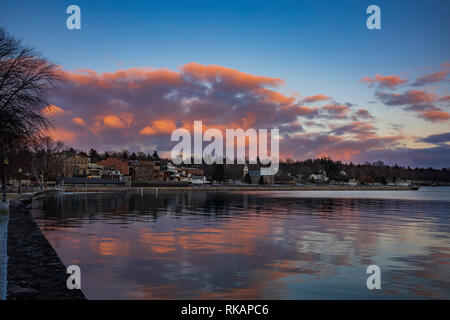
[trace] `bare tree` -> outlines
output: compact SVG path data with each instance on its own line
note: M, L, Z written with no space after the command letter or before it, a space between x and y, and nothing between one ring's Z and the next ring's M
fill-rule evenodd
M0 153L7 154L19 139L23 142L37 137L42 131L50 126L49 122L41 112L48 104L46 97L48 91L58 79L56 65L41 57L31 48L24 45L0 28Z
M34 156L32 168L33 168L33 173L35 177L43 182L46 188L47 181L56 179L63 174L63 159L61 156L61 152L65 147L63 143L59 141L55 142L52 138L48 136L43 136L33 142L32 148L34 152Z

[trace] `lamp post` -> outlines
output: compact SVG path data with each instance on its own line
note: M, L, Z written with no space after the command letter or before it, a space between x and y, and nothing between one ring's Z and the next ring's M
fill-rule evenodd
M41 181L41 191L43 188L43 182L44 184L43 178L43 174L40 175Z
M19 183L18 190L18 194L21 194L21 184L22 174L22 170L20 167L18 171L19 173Z
M7 201L6 197L7 193L7 169L9 162L7 158L5 158L3 164L4 162L4 173L3 190L3 197L2 202L6 202Z

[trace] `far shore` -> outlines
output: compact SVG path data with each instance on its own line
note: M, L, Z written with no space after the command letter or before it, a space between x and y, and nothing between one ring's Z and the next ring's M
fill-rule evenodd
M88 187L78 186L66 186L59 191L66 192L120 192L167 191L238 191L242 192L249 191L394 191L417 190L420 188L416 186L336 186L332 186L328 185L324 186L292 185L229 185L199 185L195 186L172 187L170 186L154 187L108 187L92 186Z
M63 188L46 188L32 192L19 194L15 193L8 193L7 197L9 201L34 198L35 199L46 195L50 193L60 192L71 193L87 193L142 192L189 192L194 191L227 192L246 192L261 191L265 192L278 191L414 191L418 190L421 186L367 186L361 185L357 186L319 185L198 185L192 186L165 186L157 187L153 186L143 187L123 187L81 186L66 186Z

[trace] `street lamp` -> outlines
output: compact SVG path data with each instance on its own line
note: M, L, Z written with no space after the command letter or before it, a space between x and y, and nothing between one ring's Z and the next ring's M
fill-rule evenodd
M3 197L2 202L6 202L7 201L6 197L7 191L7 169L9 162L7 158L5 158L3 164L4 162L4 173L3 190Z
M19 181L18 194L21 194L21 185L22 173L22 169L20 168L18 169L19 175Z

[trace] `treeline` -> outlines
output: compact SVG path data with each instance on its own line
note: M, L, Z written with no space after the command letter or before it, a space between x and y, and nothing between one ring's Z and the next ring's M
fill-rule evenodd
M362 164L346 163L339 161L333 161L329 156L316 159L310 159L302 161L296 161L290 160L280 163L278 176L302 176L305 182L310 175L325 172L330 179L336 181L347 181L350 179L355 179L362 183L379 183L386 184L390 182L395 182L399 180L410 180L436 182L450 182L450 168L445 168L441 169L404 167L397 164L390 166L380 161ZM97 162L110 157L115 157L127 160L156 161L169 159L161 159L155 150L152 154L140 152L136 153L125 150L118 152L108 152L100 153L93 149L88 152L78 151L71 148L64 152L68 152L82 154L91 158L91 162ZM218 164L208 165L204 163L196 166L204 170L206 176L210 179L218 181L233 180L237 180L242 179L244 165L234 164ZM249 170L257 170L261 165L249 165ZM341 172L345 172L344 176Z
M380 161L362 164L346 163L339 161L334 161L330 158L325 157L318 159L310 159L303 161L294 161L280 162L278 176L294 176L306 182L311 174L323 172L333 181L347 181L354 178L361 183L380 183L385 184L402 180L409 180L429 182L433 183L438 182L450 183L450 169L446 168L440 169L403 167L398 165L390 166ZM32 144L10 151L9 178L18 178L20 167L23 175L34 178L40 177L45 181L57 179L62 174L63 159L67 156L79 154L90 158L91 162L95 163L110 157L120 158L125 160L154 161L165 162L169 159L161 159L156 150L152 153L121 151L99 152L92 148L88 152L64 146L61 142L55 142L49 137L45 137ZM199 165L185 165L202 168L207 178L217 181L236 180L242 179L244 165L238 164L216 164L208 165L204 163ZM260 165L248 165L249 170L258 170Z
M148 153L140 152L134 153L136 152L130 152L126 150L121 151L117 152L118 151L113 151L105 152L101 153L94 149L91 149L87 152L80 150L76 150L73 148L69 148L65 150L64 149L64 153L69 154L79 154L90 158L91 163L96 163L100 161L111 157L116 158L127 160L152 161L156 161L161 160L156 150L152 154Z
M311 174L316 174L324 171L331 180L346 182L351 179L355 179L361 183L378 183L385 184L402 180L408 180L428 182L432 183L439 182L450 183L450 168L437 169L429 168L418 168L404 167L397 164L392 166L387 165L381 161L377 161L372 163L357 164L351 163L344 163L340 161L333 161L329 156L316 159L310 159L302 161L297 161L289 160L285 162L280 162L278 176L292 176L299 177L300 181L307 182ZM234 180L242 179L244 166L235 164L229 165L225 164L221 165L216 164L212 165L201 164L200 166L204 171L207 177L217 181ZM261 167L258 165L248 165L249 170L256 170Z
M280 171L290 173L296 175L302 175L308 178L311 174L325 171L329 178L336 181L345 181L349 179L356 179L361 182L372 183L379 183L386 184L390 182L394 182L400 180L411 180L435 182L450 182L450 168L439 169L427 168L418 168L404 167L397 164L393 166L389 166L381 161L370 163L367 162L363 164L343 163L340 161L334 161L330 158L324 157L319 159L311 159L303 161L294 161L284 162L280 164ZM344 171L345 175L340 174Z

